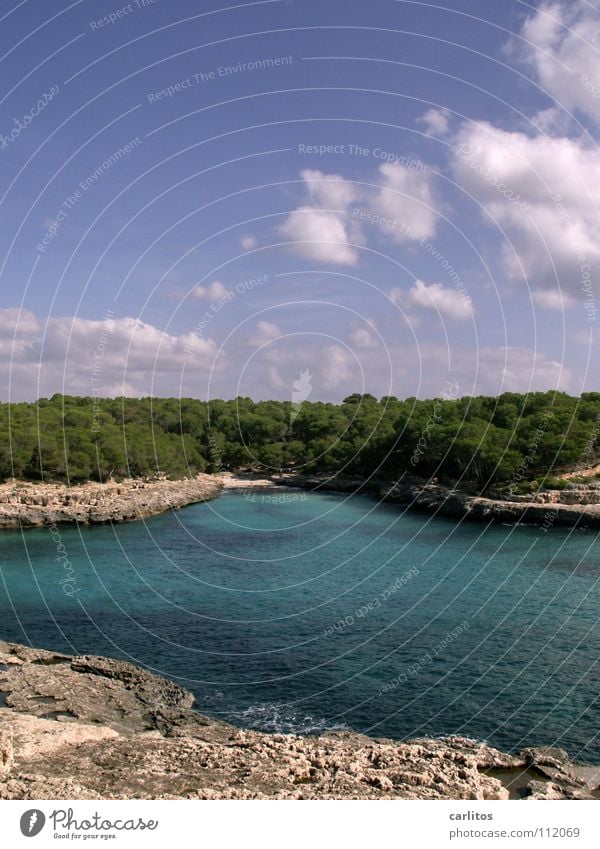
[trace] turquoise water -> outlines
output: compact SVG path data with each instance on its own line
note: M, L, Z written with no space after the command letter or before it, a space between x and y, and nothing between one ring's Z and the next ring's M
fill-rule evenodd
M458 523L377 503L367 497L289 492L277 497L229 492L218 500L141 522L111 527L59 528L60 538L46 529L1 534L0 637L71 652L120 656L176 679L195 692L201 711L250 727L305 732L341 727L397 738L455 733L481 739L509 750L532 744L560 744L576 758L600 763L599 722L600 676L599 661L599 565L594 532Z

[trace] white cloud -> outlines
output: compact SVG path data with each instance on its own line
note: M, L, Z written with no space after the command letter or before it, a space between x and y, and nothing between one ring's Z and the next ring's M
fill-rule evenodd
M40 334L41 326L37 318L31 311L14 308L0 310L0 354L5 359L14 359L21 362L34 362L37 351L37 340Z
M505 391L523 392L556 389L566 392L573 388L573 374L558 361L550 358L543 352L523 347L483 347L477 351L464 347L453 346L450 350L443 345L422 345L417 354L409 348L395 350L396 392L400 397L413 394L423 397L439 396L443 390L445 379L459 384L459 395L497 395ZM399 391L397 387L402 378L402 369L404 369L404 378Z
M193 298L200 300L208 300L217 301L225 296L228 291L222 282L217 280L206 286L197 286L193 289L192 294Z
M252 249L256 246L258 241L256 237L250 234L246 234L241 237L240 240L241 247L245 250L248 251Z
M289 394L290 389L290 385L282 378L276 365L272 365L267 368L268 380L268 385L273 392L286 395Z
M192 333L170 334L135 318L120 318L107 322L77 318L53 318L46 324L29 311L0 310L0 378L4 396L21 401L62 392L84 395L149 395L230 398L240 394L258 398L278 397L289 400L293 384L302 370L311 371L314 400L339 400L354 391L368 391L378 396L389 394L428 397L439 396L446 379L458 381L461 394L496 394L502 391L546 390L552 388L579 390L570 371L543 352L522 348L487 347L477 350L458 344L440 344L422 340L412 341L412 333L404 337L396 329L387 346L392 363L391 385L387 357L382 357L381 345L372 345L361 333L352 349L332 339L283 334L271 321L257 323L256 340L278 339L248 359L248 338L239 333L216 362L216 343ZM600 376L597 356L590 363L590 386L596 385ZM8 375L17 318L22 322L14 347L12 374ZM98 381L93 385L91 377L97 364ZM96 353L100 342L103 346L99 360Z
M401 243L426 238L431 238L435 235L437 220L437 204L432 188L430 171L412 170L399 163L385 163L379 169L381 177L379 190L371 202L371 208L374 214L394 223L393 228L389 223L381 228L394 240Z
M360 369L354 356L346 347L335 342L325 342L321 340L307 345L305 339L290 337L283 340L283 344L278 344L277 349L265 350L264 358L277 364L277 373L282 375L286 390L281 397L290 397L294 383L302 372L308 372L315 387L325 391L325 397L329 397L341 388L341 398L361 378Z
M482 388L478 391L488 392L495 395L505 391L521 392L551 389L568 390L572 381L572 373L558 361L550 359L542 352L519 347L509 348L488 348L481 351L477 361L478 368L481 372L477 386Z
M449 122L451 113L446 108L431 108L420 117L419 121L425 128L428 133L435 136L444 136L448 132L449 126Z
M373 348L377 346L378 342L377 338L371 327L356 327L351 330L349 337L350 341L358 348Z
M575 299L560 290L557 289L553 290L536 290L532 291L532 297L534 302L542 308L550 310L561 311L572 306L576 303Z
M345 213L349 205L355 201L359 194L357 187L339 175L335 174L326 175L322 171L305 169L300 173L305 182L311 200L321 208L328 209Z
M461 345L432 344L429 340L416 343L397 339L387 346L392 365L392 374L390 378L387 355L383 356L381 346L356 347L351 350L336 342L317 341L307 345L304 339L291 336L277 342L276 346L266 346L252 361L251 367L246 370L240 394L261 397L274 396L289 400L292 386L301 370L309 370L312 376L312 400L340 400L353 392L369 391L378 396L392 394L402 397L439 397L446 380L456 381L463 395L498 394L504 391L542 391L555 388L567 391L574 388L572 373L543 352L519 347L484 347L477 350Z
M318 365L320 373L321 382L325 389L336 389L341 386L349 387L353 384L355 385L358 378L359 366L352 354L348 349L338 344L328 345L322 350Z
M359 257L358 247L365 243L366 230L402 243L433 237L437 221L436 200L431 186L432 176L426 169L415 169L397 162L381 164L376 188L355 185L337 174L327 175L317 170L302 170L308 198L278 226L278 235L291 242L290 249L297 254L323 263L352 266L357 264ZM369 226L363 231L362 222L369 222Z
M291 213L279 229L280 236L292 242L291 249L296 253L309 259L329 264L355 266L358 260L358 251L351 245L347 225L339 215L304 205Z
M135 318L118 318L102 321L71 317L51 318L45 323L37 319L32 312L9 309L0 311L0 351L3 355L0 367L0 380L13 399L29 399L61 392L86 395L149 394L178 394L178 383L174 380L185 368L196 375L199 368L205 374L212 364L216 353L215 343L194 333L170 334Z
M151 373L154 368L161 373L179 371L184 363L205 357L207 365L215 350L214 342L200 337L194 333L172 335L138 319L125 317L104 322L77 318L50 318L43 341L43 355L45 359L56 362L66 361L67 367L71 368L75 359L91 369L99 344L103 345L100 358L102 368L119 371L131 379L131 373Z
M250 344L256 347L260 347L266 343L282 336L282 332L276 324L263 320L257 322L256 335L250 339Z
M555 288L557 274L562 288L580 289L583 264L593 265L600 260L599 219L600 189L600 151L571 138L549 138L542 135L532 136L496 128L486 123L463 125L454 141L453 170L458 183L477 200L506 231L512 242L512 246L505 244L504 254L507 271L515 279L521 279L524 273L539 288Z
M392 289L389 294L391 298L395 303L404 308L416 307L438 312L444 317L462 320L471 317L474 312L472 300L465 292L453 288L445 287L439 283L427 284L420 280L416 280L415 285L406 292L397 288Z
M563 110L557 107L551 107L539 111L531 118L531 122L536 129L543 134L560 136L569 135L574 127L573 119ZM526 129L530 129L529 125Z
M372 378L378 381L382 370L380 363L370 350L359 355L338 342L318 336L292 334L288 335L283 334L269 322L265 322L252 342L258 346L258 341L269 341L277 329L279 338L273 345L264 345L248 362L243 375L243 385L237 388L235 393L259 398L272 397L290 401L295 383L304 372L311 374L313 392L310 398L314 400L340 400ZM363 359L370 374L366 375L362 369ZM247 351L242 351L241 356L247 357Z
M301 173L308 197L307 201L287 216L283 224L278 227L279 236L291 242L290 249L295 253L308 259L329 264L353 266L358 262L358 253L352 242L360 241L360 232L358 226L350 219L349 206L359 197L359 191L354 185L335 174L326 175L322 171L305 169Z
M533 14L526 19L520 34L528 43L524 49L526 58L535 71L540 83L559 105L570 111L579 110L600 123L600 16L596 8L587 3L560 0L562 2L542 2Z

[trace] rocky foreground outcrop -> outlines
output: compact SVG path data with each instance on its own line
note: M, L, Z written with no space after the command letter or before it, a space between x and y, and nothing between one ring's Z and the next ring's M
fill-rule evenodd
M125 662L98 657L74 657L0 641L0 799L168 799L179 798L202 799L505 799L509 797L573 799L593 798L600 780L600 769L574 766L561 749L530 749L513 756L464 738L414 740L407 743L372 739L356 733L336 732L314 737L262 733L240 729L200 715L192 709L193 696L179 685Z
M221 479L208 475L199 475L194 478L175 481L163 480L127 480L122 482L90 483L73 486L57 484L30 483L14 481L0 485L0 528L16 528L69 523L94 524L129 521L151 516L216 497L221 493L223 485Z

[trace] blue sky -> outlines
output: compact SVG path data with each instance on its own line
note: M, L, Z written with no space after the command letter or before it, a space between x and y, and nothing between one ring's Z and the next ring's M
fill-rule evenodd
M440 395L449 381L463 394L559 388L576 394L599 387L595 343L600 155L596 142L600 113L600 11L590 2L448 2L275 0L219 6L210 2L25 0L1 6L0 209L0 334L2 399L23 400L63 391L86 395L147 394L290 399L300 373L310 372L312 399L340 400L352 391L427 397Z

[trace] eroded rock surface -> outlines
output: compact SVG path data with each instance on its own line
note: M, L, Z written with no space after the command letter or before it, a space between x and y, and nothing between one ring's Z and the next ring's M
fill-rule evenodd
M157 514L216 497L222 492L223 484L221 480L209 475L199 475L194 478L175 481L163 480L129 480L118 483L90 483L73 486L19 482L15 481L0 485L0 528L12 528L71 523L92 524L129 521Z
M243 730L194 712L192 695L179 685L125 662L97 657L76 657L0 642L0 689L6 706L0 709L0 799L122 799L131 798L258 799L396 798L419 799L506 799L510 795L525 798L591 798L600 775L593 767L575 767L561 749L529 749L515 756L463 738L413 740L406 743L373 739L357 733L334 732L314 738Z
M317 491L359 492L372 495L385 501L402 503L410 507L459 519L502 522L511 524L526 523L548 528L556 525L586 528L600 528L600 493L595 484L577 486L565 491L553 490L530 496L515 496L510 500L478 496L425 481L400 482L393 485L375 480L311 476L290 474L274 477L273 482L279 485L299 487Z
M546 498L521 497L510 501L471 495L434 484L416 485L404 485L400 484L385 490L380 494L388 501L399 501L430 511L453 517L515 524L520 523L534 524L546 527L555 525L594 528L600 527L600 504L590 501L588 496L577 495L575 491L571 495L571 501L566 503L562 493L545 493Z

